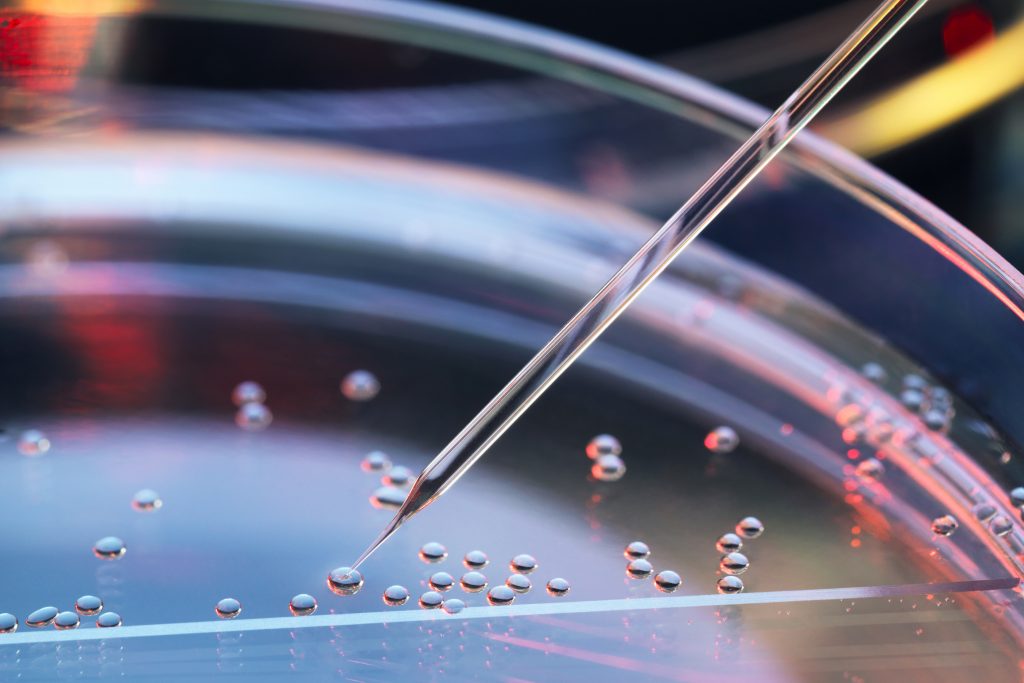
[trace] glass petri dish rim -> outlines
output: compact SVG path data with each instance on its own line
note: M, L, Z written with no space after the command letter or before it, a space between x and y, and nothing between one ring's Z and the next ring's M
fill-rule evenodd
M144 4L111 0L90 12L108 16L158 16L214 19L311 29L383 39L398 39L409 44L494 61L605 91L680 116L739 141L746 139L770 114L766 109L697 78L621 51L546 28L469 9L428 2L401 0L228 0L212 3L201 0L152 0ZM1019 319L1024 321L1024 275L969 229L917 193L848 150L804 130L779 157L828 184L884 217L943 257L986 290ZM76 13L75 5L66 10L47 7L45 12ZM28 10L34 3L22 0Z

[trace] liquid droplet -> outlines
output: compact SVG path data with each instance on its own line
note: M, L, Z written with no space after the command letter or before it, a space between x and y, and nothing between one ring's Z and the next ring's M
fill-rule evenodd
M386 486L403 487L407 486L415 479L415 475L409 468L402 466L393 466L381 479L381 483Z
M453 576L447 572L440 571L435 573L430 577L428 582L431 588L440 592L448 592L454 585L455 581Z
M475 571L471 571L464 574L460 580L460 584L464 591L472 593L480 592L487 587L487 579L482 573Z
M341 387L341 391L344 396L350 400L358 402L365 402L374 399L378 394L381 388L379 381L374 374L366 370L357 370L350 373L342 380Z
M151 489L142 489L134 495L132 503L133 508L139 511L148 512L156 510L162 507L162 500L157 492Z
M424 609L435 609L440 607L445 602L442 595L435 591L427 591L421 595L418 601L419 606Z
M79 614L87 616L95 615L101 611L103 607L103 602L99 597L88 595L83 595L76 600L75 605L75 609Z
M982 502L975 505L972 509L972 511L976 519L980 521L985 522L989 520L997 514L997 510L995 506L989 503Z
M651 552L649 546L645 543L641 541L634 541L629 543L624 550L624 556L628 559L644 559L650 556Z
M69 630L77 628L80 624L80 617L76 612L70 611L64 611L57 614L54 619L53 622L54 627L59 630Z
M364 581L360 571L347 567L340 567L331 571L328 576L328 586L330 590L336 594L348 596L356 594L361 588Z
M465 603L461 599L451 598L443 601L443 608L446 613L454 615L460 613L465 607Z
M366 472L380 472L388 470L392 466L392 462L387 454L381 451L374 451L367 454L363 459L361 463L361 469Z
M20 435L17 447L20 453L26 456L33 457L39 456L44 454L50 450L51 444L49 440L44 433L38 430L32 429L24 432Z
M105 612L97 617L96 626L100 628L112 628L122 626L122 620L118 613L112 612Z
M862 367L861 372L864 377L875 383L883 383L887 380L888 374L884 367L878 363L874 362L869 362Z
M316 612L318 604L315 598L308 594L298 594L293 597L289 604L289 610L293 616L309 616Z
M929 409L924 415L922 419L927 427L934 431L947 431L950 425L950 416L945 410L935 409Z
M372 506L379 509L384 508L399 509L404 502L408 494L401 489L391 486L384 486L375 490L370 499Z
M599 456L591 467L591 476L596 480L606 482L611 482L616 481L622 478L626 471L626 466L623 460L619 456L610 454Z
M569 593L570 589L570 585L568 581L562 578L555 577L548 581L546 588L548 594L554 597L561 597Z
M743 542L741 537L734 533L725 533L716 542L716 548L719 552L728 554L729 553L739 551L743 546Z
M728 554L721 558L720 563L720 568L724 573L732 575L738 575L744 573L749 566L749 561L746 556L738 552Z
M590 459L595 460L601 456L606 455L613 455L617 456L621 455L622 449L621 444L617 438L609 434L601 434L593 438L587 445L585 450L587 455Z
M1010 533L1013 528L1013 522L1007 517L1003 515L997 515L990 523L990 531L997 536L1004 536Z
M510 567L513 572L525 574L531 573L537 569L539 565L535 558L528 554L518 554L510 561Z
M721 578L717 581L717 589L720 594L733 594L742 592L744 588L743 582L738 576L728 575Z
M235 405L239 407L251 403L264 403L266 398L266 394L262 386L256 382L252 381L244 381L237 385L232 392L232 400Z
M236 425L246 431L262 431L272 423L273 416L270 410L264 405L260 403L248 403L239 408L236 414L235 419Z
M654 581L658 590L665 593L671 593L678 589L681 584L682 580L679 574L670 570L663 570L656 575Z
M18 627L18 620L13 614L7 613L2 613L0 616L0 634L6 634L16 632Z
M878 480L884 475L885 469L883 464L875 458L868 458L859 463L856 469L857 476L863 479L870 480Z
M233 619L241 613L242 607L239 601L233 598L224 598L217 603L215 607L215 612L220 618L227 619Z
M1019 508L1024 508L1024 486L1013 488L1010 493L1010 497L1012 505Z
M526 575L522 574L511 574L506 580L505 585L517 593L526 593L530 591L532 587L532 583Z
M906 389L900 393L900 402L911 411L916 412L920 410L924 404L925 398L924 393L917 389Z
M427 563L437 563L443 561L448 555L448 551L442 544L435 542L428 542L422 546L419 552L419 556L421 560Z
M392 585L385 589L382 597L385 604L389 606L400 606L405 604L408 600L410 596L408 589L400 585Z
M25 620L25 625L34 628L42 628L50 624L55 618L59 612L57 608L52 606L48 606L39 609L31 613Z
M515 598L515 592L508 586L503 584L495 586L488 591L487 599L490 604L496 606L502 606L512 604Z
M123 556L126 552L126 547L124 541L117 537L110 536L99 539L94 545L93 552L99 558L105 560L114 560Z
M474 550L467 552L463 559L463 563L467 568L474 569L479 569L489 565L489 559L487 554L479 550Z
M736 526L735 532L742 537L748 539L755 539L762 535L764 531L764 526L760 520L753 516L742 519Z
M959 525L957 520L951 515L947 514L934 519L932 523L932 531L936 534L943 536L950 536L956 531Z
M908 374L903 377L902 383L904 388L909 389L913 389L923 391L928 387L928 382L921 376L914 374Z
M652 573L653 568L650 562L645 559L637 559L629 562L626 568L627 576L634 579L643 579L648 577Z
M710 452L718 454L729 453L733 451L739 444L740 440L738 435L733 428L726 426L718 426L706 435L704 445Z

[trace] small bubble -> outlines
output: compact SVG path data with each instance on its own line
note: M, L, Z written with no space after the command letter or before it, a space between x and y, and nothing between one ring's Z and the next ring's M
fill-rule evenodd
M306 616L314 614L318 607L318 603L314 597L308 594L297 594L289 601L289 610L293 616Z
M87 616L95 615L101 611L103 607L103 602L99 597L88 595L83 595L76 600L75 605L75 609L79 614Z
M976 519L980 521L985 522L989 520L997 514L997 510L995 506L989 503L983 502L975 505L972 509L972 511Z
M1019 508L1024 508L1024 486L1019 486L1010 491L1010 497L1012 505Z
M875 383L884 383L889 375L883 366L876 362L868 362L862 366L861 373L864 377Z
M917 389L906 389L900 393L900 400L902 404L912 411L919 411L923 406L925 399L924 393Z
M241 613L242 607L239 601L233 598L224 598L217 603L215 607L215 612L218 617L225 619L233 619Z
M490 604L494 606L502 606L511 604L515 598L515 592L508 586L503 584L497 585L490 589L487 594L487 599Z
M142 489L135 494L132 501L133 508L139 511L148 512L156 510L162 507L162 500L157 492L151 489Z
M737 524L735 530L737 534L747 539L755 539L762 535L764 531L764 526L758 518L750 516L743 519Z
M950 536L956 531L959 525L957 520L951 515L947 514L934 519L932 523L932 531L936 534L943 536Z
M50 450L51 443L44 433L38 430L31 429L25 431L20 435L17 447L20 453L26 456L33 457L44 454Z
M265 405L258 403L248 403L239 408L236 414L235 419L236 425L246 431L261 431L271 424L273 417L271 411Z
M743 546L743 542L740 536L734 533L725 533L716 542L716 547L719 552L724 553L729 553L739 551Z
M25 620L25 625L32 628L42 628L49 625L55 618L58 615L59 611L56 607L48 606L39 609L31 613Z
M658 590L665 593L671 593L678 589L681 584L682 580L679 574L670 570L663 570L656 575L654 581Z
M385 471L391 468L392 463L388 455L381 451L374 451L367 454L363 459L361 463L361 469L366 472L380 472Z
M370 401L377 396L381 388L379 381L374 374L366 370L357 370L348 374L341 382L341 393L350 400L360 402Z
M329 573L327 583L330 590L336 594L341 595L354 595L361 589L364 580L360 572L349 567L340 567L333 570Z
M598 456L591 468L591 476L598 481L609 482L616 481L622 478L626 471L626 466L623 460L619 456L610 454Z
M460 584L464 591L472 593L479 592L486 588L488 583L486 578L482 573L475 571L471 571L464 574L460 580Z
M551 579L547 582L546 589L549 595L556 597L561 597L569 593L571 587L568 581L562 578L555 577Z
M884 475L885 469L883 464L878 460L874 458L868 458L859 463L856 468L856 473L859 478L870 480L878 480Z
M525 574L531 573L537 569L539 565L533 556L526 554L519 554L512 559L509 566L513 572Z
M463 564L470 569L480 569L487 566L489 563L489 558L485 552L478 550L473 550L468 552L467 552L463 559Z
M441 571L431 575L428 582L431 588L440 592L448 592L454 585L455 581L451 574Z
M633 541L626 546L624 550L624 555L626 559L644 559L650 556L651 552L649 546L645 543L641 541Z
M76 612L70 611L58 612L53 621L54 627L59 630L69 630L78 628L80 624L80 617Z
M720 568L724 573L732 575L738 575L744 573L749 566L749 560L743 553L735 552L723 556L720 561Z
M401 489L391 486L384 486L375 490L370 499L371 505L376 508L388 508L395 509L400 508L405 501L408 494Z
M422 546L418 554L419 558L424 562L429 563L439 563L448 557L448 551L445 546L437 542L428 542Z
M720 578L717 582L717 589L720 594L735 594L743 591L744 587L743 581L737 576L732 575L728 575Z
M627 565L626 570L627 576L634 579L643 579L649 576L653 570L651 563L645 559L638 559L630 561Z
M517 573L509 576L504 584L517 593L526 593L530 591L532 587L532 583L526 575Z
M97 617L96 626L100 628L112 628L122 626L122 620L118 613L112 612L104 612Z
M414 481L416 475L408 468L403 466L393 466L381 479L381 483L386 486L404 487Z
M443 601L442 606L445 612L452 615L460 613L465 607L465 603L461 599L451 598Z
M239 407L251 403L264 403L266 399L266 394L262 386L256 382L252 381L244 381L237 385L232 392L232 400L235 405Z
M418 601L419 606L424 609L435 609L440 607L445 602L442 595L435 591L425 591L420 597Z
M385 604L391 606L400 606L405 604L408 600L410 596L408 589L400 585L392 585L385 589L382 597Z
M621 455L622 449L621 444L617 438L609 434L601 434L593 438L586 447L586 454L590 459L595 460L601 456L606 455Z
M109 536L100 539L94 544L93 551L96 557L105 560L113 560L122 557L126 552L126 547L124 541L117 537Z
M990 531L997 536L1004 536L1010 533L1013 528L1013 521L1004 515L998 515L990 521Z
M707 449L713 453L731 453L739 444L739 436L733 428L726 426L719 426L708 433L704 440L704 444Z
M18 625L18 620L13 614L7 613L2 613L0 616L0 634L7 634L17 631Z

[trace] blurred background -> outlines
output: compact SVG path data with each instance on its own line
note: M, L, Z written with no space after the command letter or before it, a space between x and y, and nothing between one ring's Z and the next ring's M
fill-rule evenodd
M1024 55L1024 13L1020 2L1009 0L974 2L932 0L894 42L882 52L819 119L815 130L868 158L967 225L1019 267L1024 266ZM226 41L224 26L202 21L139 21L122 41L96 40L95 30L115 32L116 20L100 24L77 12L64 17L35 14L34 4L53 12L54 3L9 3L0 17L0 79L17 88L5 91L6 128L18 128L16 98L32 92L43 98L73 89L80 79L100 73L126 84L174 86L238 93L236 128L297 129L310 125L323 137L323 121L315 121L317 107L326 114L337 110L329 95L342 89L423 87L435 75L441 85L493 83L494 73L476 74L471 64L408 48L397 52L390 63L360 61L358 45L325 33L296 28L233 25ZM630 3L520 0L457 0L456 4L549 27L651 58L769 107L775 107L876 4L873 0L844 0L824 3L805 0L745 4L741 9L730 3L680 3L674 0L634 0ZM643 150L607 149L594 150L578 171L584 176L598 168L603 181L588 189L606 195L610 176L621 201L634 205L646 203L623 195L631 191ZM291 98L309 96L290 111L245 99L245 93L262 93L288 88ZM225 103L193 98L191 114L198 122ZM115 46L139 57L113 67L104 61ZM120 119L130 126L132 116L153 118L154 114L125 108ZM658 130L650 129L643 144L656 145ZM439 98L436 117L450 116ZM501 94L487 86L485 96L500 99ZM52 116L74 118L58 107ZM670 204L671 190L657 204ZM75 0L64 7L89 5Z

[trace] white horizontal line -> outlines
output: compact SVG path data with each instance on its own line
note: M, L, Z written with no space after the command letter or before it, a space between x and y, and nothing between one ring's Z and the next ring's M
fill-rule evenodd
M283 617L127 626L110 629L91 628L66 631L51 630L20 632L0 636L0 646L39 643L110 639L179 636L224 632L229 633L283 629L296 629L431 621L437 619L470 619L561 614L577 614L644 610L807 602L894 597L971 592L1015 588L1021 581L1016 577L941 583L743 593L732 595L695 595L589 601L558 601L497 607L491 606L469 607L457 615L449 615L438 609L429 610L415 609L292 617Z

